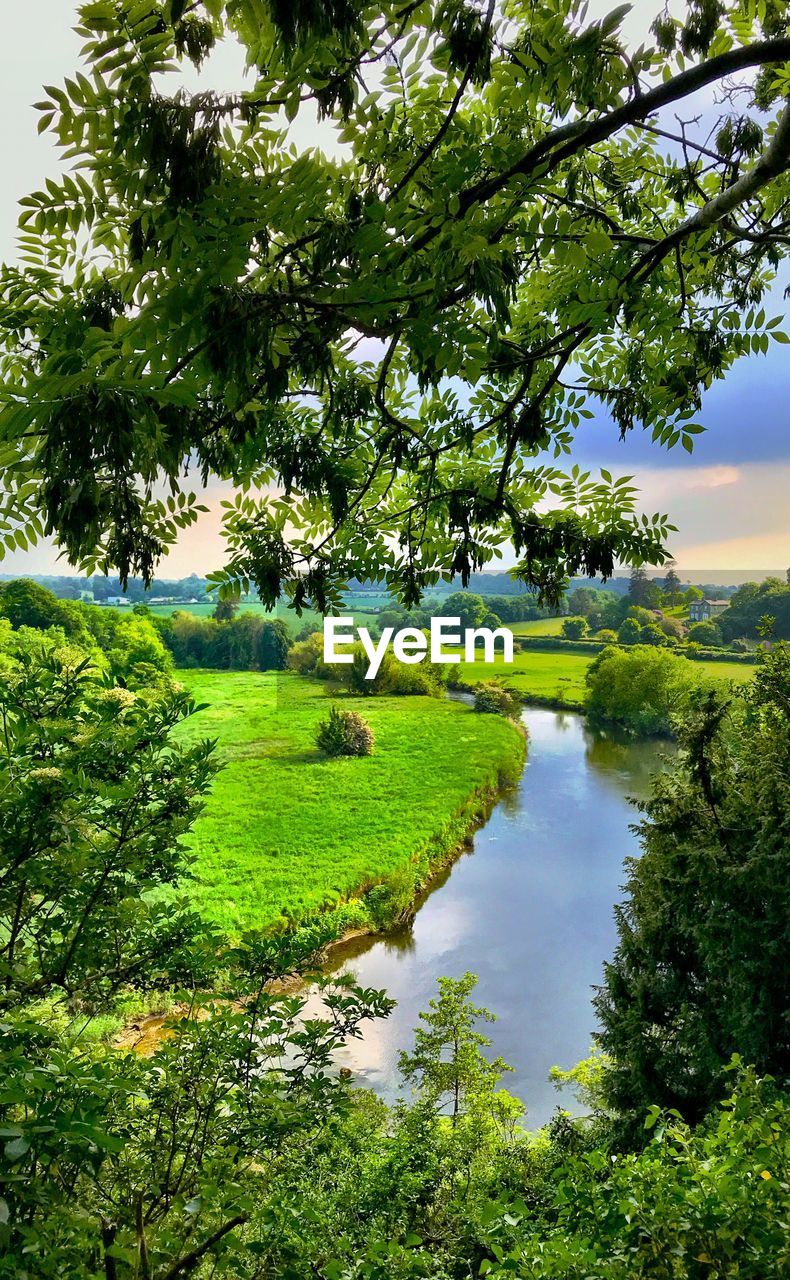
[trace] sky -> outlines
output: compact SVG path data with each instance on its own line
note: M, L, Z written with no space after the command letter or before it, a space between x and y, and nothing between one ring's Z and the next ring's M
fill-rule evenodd
M616 428L603 412L579 431L572 459L587 467L602 467L637 478L646 512L666 511L678 529L668 545L682 570L777 571L790 564L790 438L787 428L790 398L790 348L773 343L769 355L741 360L707 395L698 421L707 429L698 439L692 459L682 451L663 451L637 430L621 443ZM79 42L71 29L77 12L75 0L27 0L6 14L0 57L0 174L0 261L16 261L17 201L57 172L57 156L49 137L37 135L34 102L42 97L42 84L57 84L77 66ZM218 505L225 488L214 484L202 498L211 509L178 543L161 567L162 576L171 578L219 567L223 557ZM3 573L69 572L52 544L41 544L34 551L9 554L0 566ZM217 89L237 86L243 64L237 49L224 45L213 58L209 74ZM661 1L637 0L626 21L625 33L637 43L644 38ZM328 132L300 118L295 127L303 144L327 146ZM590 0L590 17L602 16L613 8L615 0ZM767 310L777 316L788 308L778 287ZM694 103L696 110L714 110L712 95Z

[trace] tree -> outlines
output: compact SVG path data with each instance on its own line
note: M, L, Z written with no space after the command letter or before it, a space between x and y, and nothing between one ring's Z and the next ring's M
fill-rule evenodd
M588 631L588 624L585 618L581 617L579 618L571 618L565 619L562 625L562 634L565 639L576 640L584 638Z
M703 621L692 624L687 635L690 641L705 646L722 646L722 633L717 624L711 621Z
M784 70L790 51L781 3L745 7L737 0L691 0L685 20L658 17L652 43L629 50L620 30L625 8L585 24L575 0L511 7L431 0L419 5L212 0L99 2L80 9L87 73L43 92L40 122L60 144L68 171L25 199L21 218L27 266L4 271L0 291L3 399L0 422L12 500L2 507L4 544L28 545L44 528L75 563L150 577L164 551L200 510L183 479L186 468L239 482L242 492L225 507L230 559L214 581L233 596L253 582L270 606L286 591L296 604L339 605L346 580L384 577L409 605L441 577L468 579L512 541L520 579L555 604L573 574L610 575L616 563L662 563L669 525L663 516L639 518L630 482L544 464L547 451L560 458L599 396L624 434L639 426L659 444L693 449L702 392L742 355L786 339L759 304L784 253L790 121ZM223 39L240 41L254 77L230 92L185 94L172 68L204 58ZM296 156L278 126L282 110L288 119L324 117L345 151L337 160L318 150ZM671 121L693 95L744 71L746 88L722 113L711 138L708 120Z
M643 628L643 624L635 619L629 617L623 620L617 632L617 638L620 643L628 645L639 644Z
M659 647L665 638L659 631L656 646L639 643L625 650L609 646L602 651L588 668L585 679L588 687L587 710L591 719L617 724L636 734L669 734L673 732L676 719L682 712L692 691L699 686L699 677L688 660Z
M754 678L730 694L712 690L699 697L682 723L681 752L673 769L657 775L640 829L643 856L629 861L626 902L616 908L619 943L595 1002L601 1025L600 1044L615 1061L608 1078L610 1103L617 1111L637 1115L651 1104L676 1108L688 1119L695 1122L724 1094L728 1059L735 1053L785 1083L790 1073L790 1019L788 1013L790 934L790 864L787 853L790 830L790 648L782 643L759 667Z
M199 918L173 898L158 893L186 876L190 861L180 841L196 816L214 771L209 742L186 748L172 743L170 731L196 710L187 694L172 692L151 702L96 676L85 660L70 667L55 657L26 658L18 671L5 678L0 693L0 717L5 731L0 742L0 958L3 976L0 1008L56 993L62 998L80 996L95 1003L124 986L154 987L164 973L189 975L193 944L201 929Z
M641 627L639 638L639 643L643 645L662 646L666 646L669 642L667 635L661 626L657 622L653 621Z
M761 584L746 584L733 594L730 605L719 617L717 621L726 640L741 636L757 639L759 635L760 619L766 614L773 618L773 635L780 639L790 639L790 587L777 579L767 579Z
M44 630L53 627L61 627L67 637L78 640L87 639L87 632L79 606L59 599L50 591L30 579L16 579L0 585L0 613L9 619L14 628L28 627Z
M287 659L291 643L286 623L280 619L264 622L256 636L254 657L257 666L261 671L272 670L284 670L287 664Z
M567 606L569 613L573 616L587 616L597 608L599 591L590 587L579 587L567 596Z
M666 601L672 608L678 603L682 587L680 578L673 563L672 562L664 579L663 589Z
M449 617L459 617L461 629L480 627L485 625L485 619L489 612L488 602L481 596L475 593L467 591L462 591L451 594L444 599L435 611L436 616Z
M647 609L656 608L661 603L661 591L657 584L650 579L643 568L638 567L633 569L630 576L628 598L632 606Z
M440 1111L448 1108L454 1123L463 1115L471 1099L480 1092L491 1091L503 1072L509 1069L500 1058L490 1063L481 1051L491 1045L491 1040L475 1028L479 1021L494 1022L494 1016L484 1008L473 1005L469 999L477 984L477 977L468 971L461 979L439 978L439 997L429 1001L429 1010L420 1014L421 1027L416 1028L413 1051L400 1053L399 1068L405 1080L418 1088L421 1098Z
M235 617L238 611L238 602L233 599L228 598L224 599L219 599L212 613L214 620L221 623L232 621Z

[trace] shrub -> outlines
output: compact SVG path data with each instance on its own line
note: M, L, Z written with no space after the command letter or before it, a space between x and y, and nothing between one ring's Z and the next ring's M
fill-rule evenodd
M748 653L752 650L748 642L748 641L742 638L737 638L732 641L730 647L733 652L740 653Z
M332 707L328 719L319 724L316 739L317 747L330 757L346 756L367 756L373 752L374 738L371 728L363 718L355 712Z
M603 628L596 633L596 639L601 642L607 644L615 644L618 640L618 635L613 629Z
M685 629L681 621L677 618L665 616L658 620L657 624L667 637L679 640L683 638L685 634Z
M516 720L520 718L522 708L521 703L516 694L495 681L480 683L476 688L474 706L475 711L484 714L498 714Z
M447 679L447 668L441 665L424 662L417 665L404 665L393 659L386 667L385 675L380 692L395 695L424 696L442 697Z
M287 667L301 674L310 674L315 673L317 666L322 663L323 655L323 636L321 632L314 632L305 639L294 644L288 653L287 660Z
M582 639L588 632L588 624L586 618L580 617L578 618L569 618L564 621L562 625L562 634L565 639L575 640Z
M685 707L691 690L699 686L699 677L682 657L651 646L635 646L627 651L612 647L605 648L589 667L586 677L589 693L587 705L590 717L619 724L636 734L658 734L671 732L675 715Z
M668 637L657 623L653 622L642 626L639 641L641 644L650 645L656 647L661 647L666 645L668 641Z
M642 626L638 620L629 617L624 620L619 628L617 636L618 640L621 644L630 645L638 644L641 638Z
M689 638L690 640L703 646L720 646L722 643L722 635L720 629L715 623L708 621L701 621L692 625L689 630Z
M405 664L398 661L390 651L386 653L375 676L369 679L367 675L371 659L360 644L354 648L352 664L340 667L342 683L349 691L367 697L379 695L410 696L441 696L447 683L447 669L442 665L424 661L418 664Z

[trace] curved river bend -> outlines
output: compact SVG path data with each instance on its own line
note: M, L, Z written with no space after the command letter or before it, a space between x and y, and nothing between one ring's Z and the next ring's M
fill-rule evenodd
M638 816L628 797L644 797L653 773L671 748L667 743L629 741L592 729L576 714L527 708L523 717L530 736L527 765L517 787L506 793L475 838L474 848L431 886L410 928L384 939L358 939L348 944L331 967L354 972L362 985L384 989L399 1002L390 1018L370 1026L362 1041L352 1043L340 1061L353 1069L357 1081L391 1100L398 1091L397 1053L410 1044L419 1013L436 993L436 978L471 971L480 979L474 999L497 1015L498 1021L485 1029L493 1041L491 1053L502 1057L515 1068L502 1083L526 1103L530 1129L547 1121L558 1102L572 1106L570 1096L560 1097L546 1078L553 1063L568 1067L588 1053L595 1022L590 988L601 980L603 962L611 955L616 941L612 906L621 895L624 857L639 850L630 826Z

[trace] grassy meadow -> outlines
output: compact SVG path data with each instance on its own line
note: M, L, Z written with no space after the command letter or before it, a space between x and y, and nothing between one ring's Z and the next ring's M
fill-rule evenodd
M250 673L187 671L178 676L206 708L182 730L188 737L215 737L224 768L215 781L208 803L190 838L197 878L189 893L196 906L230 933L273 923L286 912L300 918L345 899L381 877L400 873L412 863L458 846L484 792L496 787L500 775L514 773L523 755L523 737L501 717L477 715L466 706L449 701L420 697L353 699L353 706L371 723L377 742L371 757L327 759L314 746L315 729L331 705L324 684L289 673Z
M596 654L550 651L529 650L514 655L513 664L504 663L501 653L497 654L493 665L480 661L469 663L462 661L454 670L464 682L471 684L492 679L499 679L522 695L581 706L586 698L585 674ZM739 663L694 661L692 665L694 670L716 679L729 679L741 681L750 678L754 671L754 666Z

